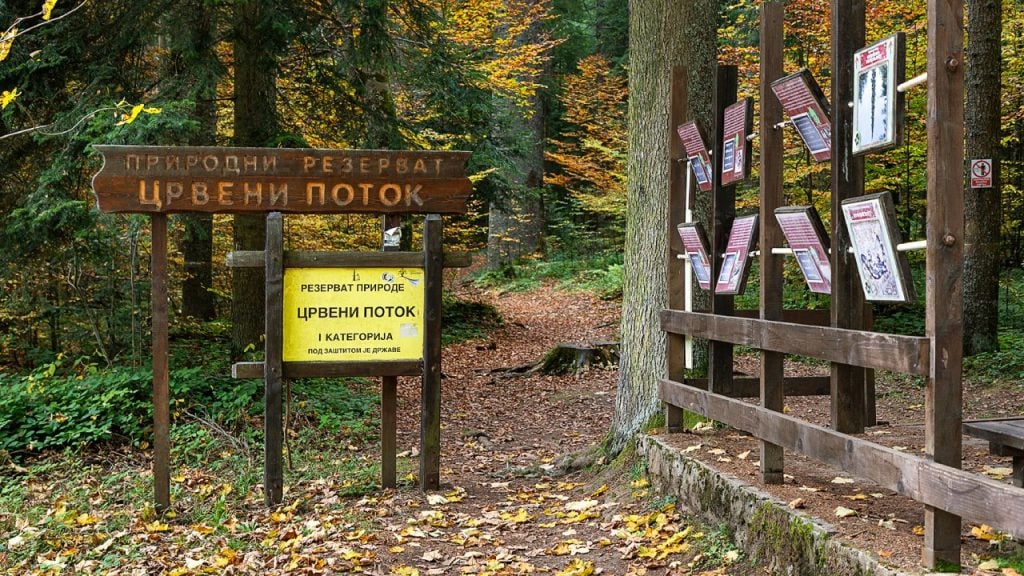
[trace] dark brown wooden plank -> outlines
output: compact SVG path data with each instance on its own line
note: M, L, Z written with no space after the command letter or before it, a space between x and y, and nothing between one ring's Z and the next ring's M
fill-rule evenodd
M254 148L128 146L95 146L104 155L104 166L93 179L93 187L100 210L106 212L197 212L220 213L260 212L332 213L347 212L400 213L466 213L466 199L472 191L472 184L463 172L469 152L353 150L327 150Z
M1015 448L1024 450L1024 420L1012 421L968 422L963 423L963 431L970 435Z
M848 251L851 244L841 211L841 201L864 194L864 158L852 154L853 121L852 110L846 103L853 101L853 74L854 52L865 45L865 0L831 0L831 65L832 167L831 224L833 229L832 258L832 283L831 306L834 327L849 329L865 329L863 316L864 298L854 258ZM833 381L833 394L831 406L831 422L836 430L849 433L862 433L865 425L865 378L863 368L834 363L832 367Z
M429 214L424 222L423 245L425 260L424 276L425 280L424 358L421 392L421 443L420 482L422 490L437 490L440 485L441 417L441 381L442 275L442 221L439 215Z
M928 125L927 190L926 309L926 334L931 340L931 378L926 382L925 405L925 452L937 462L953 467L961 466L962 446L962 279L964 223L963 191L964 103L964 13L962 0L928 0L927 5L927 111ZM960 563L960 517L940 510L926 508L923 563L932 568L940 561ZM1002 508L1003 500L993 499L1001 504L991 508ZM957 493L950 491L951 499Z
M167 259L167 216L154 214L151 218L151 269L152 279L151 294L152 316L152 350L154 433L153 448L154 499L156 508L162 512L170 509L170 448L169 429L170 425L169 404L168 280Z
M268 215L267 219L265 276L266 280L265 305L265 355L264 368L265 402L264 424L265 444L264 485L266 506L273 507L281 504L283 496L283 436L282 399L283 373L282 365L283 341L283 215L275 212Z
M1013 534L1024 534L1024 501L1018 488L907 453L894 450L857 437L841 433L739 400L729 398L663 379L659 384L659 395L662 400L700 414L812 458L835 466L855 476L866 479L924 504L979 522L985 522L997 530Z
M789 323L810 325L817 326L831 326L830 310L826 309L817 309L795 310L786 309L782 311L782 321ZM745 310L734 310L733 316L744 318L760 318L760 310Z
M422 361L389 361L383 362L366 361L362 362L283 362L282 376L287 379L304 378L372 377L385 376L416 376L422 373ZM241 362L232 365L232 377L238 379L262 379L264 375L264 362Z
M686 253L676 229L677 225L686 221L687 183L689 171L686 154L675 128L686 121L687 99L687 68L676 65L672 71L669 118L667 134L670 160L668 223L667 277L668 303L670 308L682 310L685 306L687 277L685 264L676 257ZM668 333L666 345L668 378L681 381L685 373L685 336ZM666 405L666 427L671 431L679 431L683 425L683 412L675 406Z
M662 310L661 315L661 328L667 332L689 334L699 337L722 340L759 349L813 357L833 362L926 376L929 368L929 340L925 338L803 325L672 310Z
M736 214L735 203L735 185L722 186L722 142L724 131L724 109L737 101L738 71L736 66L718 65L714 101L715 127L711 140L714 171L711 209L712 215L711 237L712 283L711 314L730 316L734 310L734 296L715 293L716 279L720 272L731 226ZM726 341L712 341L709 346L708 375L711 388L717 392L730 395L733 366L733 343Z
M788 377L783 380L784 396L825 396L830 395L830 376L807 376L805 377ZM750 398L759 397L761 377L733 376L733 394L729 397L738 398ZM703 390L707 390L707 379L699 378L687 378L683 383Z
M330 252L308 251L286 251L284 257L284 267L289 268L373 267L407 267L412 268L423 267L424 261L422 252L379 252L357 251ZM227 266L231 268L259 268L265 265L263 251L234 251L227 254ZM472 254L468 252L444 252L444 268L464 268L472 265Z
M398 379L394 376L386 376L381 378L382 389L381 402L381 482L383 488L395 488L397 484L397 470L396 466L397 450L397 393Z
M782 246L785 238L774 214L775 209L785 205L783 189L783 139L781 131L774 127L782 120L781 102L773 94L771 83L784 75L783 64L783 24L784 8L780 2L764 2L761 6L760 39L760 93L761 109L759 133L761 141L760 190L760 230L759 246L764 247ZM759 258L760 280L760 319L776 321L783 320L783 258L768 249L761 249ZM761 406L767 409L782 412L784 405L785 390L783 374L784 355L778 352L761 351L759 396ZM761 441L759 473L765 484L781 484L784 480L784 453L781 446Z

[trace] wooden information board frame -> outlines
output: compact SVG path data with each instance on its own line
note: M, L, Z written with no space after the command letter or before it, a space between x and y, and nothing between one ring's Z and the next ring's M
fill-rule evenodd
M264 363L236 363L231 369L235 378L263 378L265 383L265 504L271 507L281 504L283 493L282 451L283 444L282 385L285 378L309 377L382 376L382 485L395 486L396 376L422 376L420 482L422 490L437 489L440 483L441 272L444 265L468 265L464 258L442 253L442 213L465 213L472 186L463 169L470 152L292 149L211 147L118 146L98 145L93 147L103 155L104 165L92 181L98 207L102 212L151 214L152 231L152 334L154 433L153 447L154 499L158 510L170 509L169 370L167 267L167 213L268 213L266 250L230 254L229 267L264 267L266 275L266 346ZM311 267L407 266L425 271L423 360L384 362L282 362L284 268L295 265ZM392 252L285 253L282 212L331 214L356 212L385 214L426 213L422 253Z

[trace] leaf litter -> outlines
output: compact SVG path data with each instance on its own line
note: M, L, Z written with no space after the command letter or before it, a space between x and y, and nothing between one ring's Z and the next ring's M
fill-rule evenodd
M442 491L423 494L416 487L419 385L416 379L401 379L399 390L400 489L365 489L344 471L375 466L380 446L339 437L336 453L294 451L298 470L286 473L285 505L273 511L263 507L258 463L243 470L223 464L232 457L226 452L192 468L176 462L172 480L173 511L162 515L153 510L148 455L134 451L117 454L49 455L32 468L2 476L6 493L17 492L23 501L14 512L0 510L0 526L10 534L0 541L0 571L7 574L160 574L171 576L210 574L330 574L413 575L468 574L487 575L543 573L570 576L609 574L754 574L738 550L682 515L670 500L653 498L638 463L599 465L592 471L549 477L544 471L557 469L557 457L598 443L609 428L617 379L616 370L592 370L583 374L556 377L537 374L495 381L477 369L513 366L537 358L556 343L612 340L618 327L618 306L583 294L561 292L546 286L527 294L484 295L503 312L507 325L481 341L452 345L444 351Z

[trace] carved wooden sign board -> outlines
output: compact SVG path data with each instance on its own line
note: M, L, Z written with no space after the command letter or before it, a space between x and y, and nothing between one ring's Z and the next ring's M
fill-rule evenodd
M210 213L252 213L273 211L288 213L465 213L472 186L463 169L470 152L295 149L257 148L133 146L98 145L94 147L103 155L104 163L92 182L99 209L104 212L147 213L203 212Z

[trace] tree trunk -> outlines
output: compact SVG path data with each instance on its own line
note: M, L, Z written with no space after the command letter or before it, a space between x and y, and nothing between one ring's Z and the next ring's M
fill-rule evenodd
M690 105L695 117L710 126L713 65L715 61L714 38L717 22L717 3L709 0L682 3L665 0L632 0L630 4L629 99L628 213L626 229L620 374L609 452L615 453L658 412L657 381L666 374L666 338L659 328L658 312L667 306L667 279L665 265L668 240L666 234L670 160L668 150L670 78L672 66L689 63L689 85Z
M963 284L964 355L997 350L999 272L1002 253L1000 238L1002 218L1000 165L1001 115L1001 53L1002 3L998 0L969 0L965 80L966 84L965 121L967 159L992 159L992 188L971 188L969 173L965 193L965 232Z
M487 267L492 270L514 261L520 257L532 254L541 248L545 226L543 198L541 194L544 173L545 113L542 96L538 91L532 96L524 110L507 98L498 108L508 116L500 129L499 138L514 150L511 166L506 181L508 185L500 197L489 205ZM528 43L539 41L543 32L541 22L535 22L519 41ZM550 76L550 63L544 66L543 77ZM538 83L545 84L544 78L539 78Z
M277 51L279 44L274 28L284 26L273 21L281 15L276 8L277 3L270 0L246 0L239 4L234 46L235 98L234 116L235 144L239 146L269 146L278 134L276 107ZM234 268L232 272L232 309L233 325L232 342L235 356L251 345L259 346L261 336L264 332L264 307L265 291L263 270L259 268ZM264 250L266 235L266 215L235 215L233 228L233 250Z
M194 115L201 125L200 132L190 139L189 145L213 145L216 141L216 87L219 65L215 51L214 24L215 11L204 1L189 3L185 16L190 29L189 44L183 51L184 67L176 73L192 75L190 92L195 101ZM211 320L216 317L215 299L212 291L213 219L211 214L183 214L184 234L181 246L184 259L184 277L182 283L182 315L200 320Z

